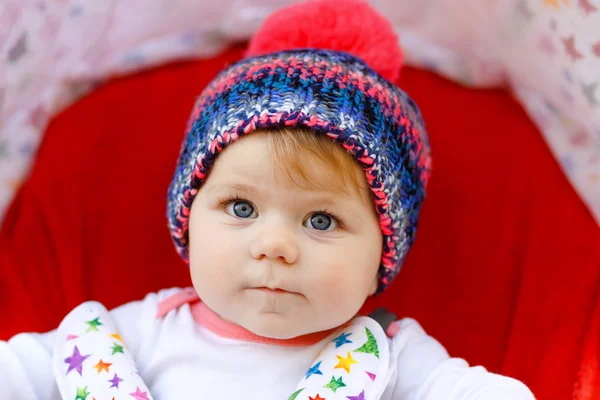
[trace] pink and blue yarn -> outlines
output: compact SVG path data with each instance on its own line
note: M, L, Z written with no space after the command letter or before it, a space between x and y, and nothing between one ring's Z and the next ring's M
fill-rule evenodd
M352 154L365 171L380 220L384 241L380 272L379 291L383 291L397 275L415 236L420 206L424 200L426 183L430 172L430 152L423 121L419 109L404 91L386 80L357 57L341 51L298 49L277 52L241 60L220 73L201 94L192 113L175 173L168 192L168 223L176 249L184 260L188 262L188 228L191 205L217 156L232 142L258 129L302 126L310 128L317 134L325 134Z

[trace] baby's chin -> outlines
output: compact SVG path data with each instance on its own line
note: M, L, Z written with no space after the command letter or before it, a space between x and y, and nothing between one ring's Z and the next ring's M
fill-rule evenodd
M240 323L243 327L256 335L268 338L282 340L292 339L309 334L330 329L320 329L319 327L299 321L293 320L281 314L271 313L263 313Z
M293 324L288 321L287 322L285 317L279 314L271 313L264 313L250 318L242 323L242 326L251 332L259 336L274 339L291 339L302 335L303 328L297 324Z

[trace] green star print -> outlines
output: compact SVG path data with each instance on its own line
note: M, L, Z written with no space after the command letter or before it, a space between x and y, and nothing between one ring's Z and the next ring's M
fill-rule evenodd
M77 387L76 389L77 391L75 400L86 400L87 396L91 393L89 392L87 392L87 386L83 388L82 388Z
M378 358L379 358L379 354L377 342L374 336L371 331L367 328L365 328L366 330L367 338L368 338L366 343L362 346L354 351L355 352L360 352L369 354L373 354Z
M98 326L104 325L99 321L99 317L98 317L94 319L85 323L89 325L89 327L86 332L93 331L99 331L98 328Z
M337 389L341 388L346 386L347 385L343 383L341 375L337 380L336 380L334 376L332 376L331 381L326 385L323 387L329 388L335 393Z
M117 353L125 354L124 353L124 347L120 345L115 342L114 341L113 345L115 346L111 347L112 353L112 355L115 355Z
M293 393L288 399L289 400L295 400L298 395L305 389L303 388L301 389L300 389Z

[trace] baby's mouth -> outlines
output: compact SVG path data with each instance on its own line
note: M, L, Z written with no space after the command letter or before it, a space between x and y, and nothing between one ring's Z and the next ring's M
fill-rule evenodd
M254 289L271 293L281 293L279 294L288 293L294 293L278 288L260 287L255 287L257 288L252 288Z
M296 292L284 289L280 287L274 286L252 286L247 288L248 289L265 293L282 295L287 294L301 295L302 294Z

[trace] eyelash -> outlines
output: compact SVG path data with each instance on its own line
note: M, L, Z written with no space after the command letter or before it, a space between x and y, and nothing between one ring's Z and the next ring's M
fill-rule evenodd
M222 209L224 209L230 204L237 201L244 201L253 204L249 201L238 194L231 196L223 197L219 199L219 204ZM335 219L337 223L340 228L345 228L346 225L344 219L340 217L326 208L322 208L312 214L325 214Z
M345 228L346 225L344 220L340 217L332 212L325 208L322 208L318 211L314 213L317 214L325 214L329 216L334 219L337 223L339 228Z
M219 198L219 204L221 208L225 209L226 207L227 206L233 202L238 201L245 201L251 203L251 202L244 198L243 198L237 194L233 196L231 196L223 197Z

